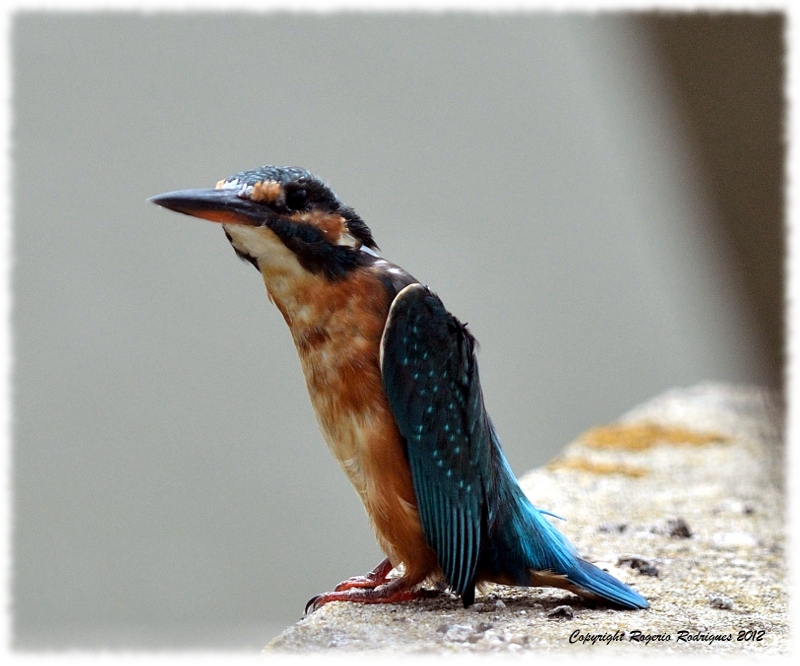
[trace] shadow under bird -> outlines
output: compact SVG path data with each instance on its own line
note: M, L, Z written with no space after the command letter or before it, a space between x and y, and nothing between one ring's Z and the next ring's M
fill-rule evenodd
M386 559L367 575L353 578L308 602L307 612L333 600L372 603L412 600L423 595L422 583L445 583L468 606L474 602L476 587L485 581L517 586L553 586L626 609L648 608L648 602L630 587L580 557L568 541L527 498L510 469L485 406L479 380L474 337L430 289L401 268L379 257L370 229L351 207L345 206L323 181L301 168L265 166L236 174L218 183L216 188L170 192L149 199L162 207L221 224L237 255L261 272L269 298L280 310L294 339L318 422L327 444L359 494ZM402 576L389 578L390 571L402 564Z

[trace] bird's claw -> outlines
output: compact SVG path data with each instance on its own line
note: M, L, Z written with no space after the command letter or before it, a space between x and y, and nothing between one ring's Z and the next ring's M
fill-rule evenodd
M320 594L321 595L316 595L309 600L305 606L303 616L303 618L307 617L319 608L321 604L317 605L324 595Z
M304 617L306 617L327 603L336 601L341 602L350 602L374 604L379 603L395 603L413 600L428 596L424 591L409 588L405 582L399 578L387 584L381 585L374 588L353 588L342 591L333 591L318 595L309 600L305 608ZM434 592L434 596L439 593Z
M374 575L369 574L365 576L358 576L350 578L338 584L334 589L335 592L348 590L349 589L373 589L384 583L386 579L379 580Z

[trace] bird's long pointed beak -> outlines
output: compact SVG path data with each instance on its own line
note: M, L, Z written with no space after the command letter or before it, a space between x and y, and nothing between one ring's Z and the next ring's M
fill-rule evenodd
M219 223L258 226L266 223L268 215L263 206L259 206L251 201L237 196L236 191L229 189L192 189L169 192L151 197L148 201L174 211Z

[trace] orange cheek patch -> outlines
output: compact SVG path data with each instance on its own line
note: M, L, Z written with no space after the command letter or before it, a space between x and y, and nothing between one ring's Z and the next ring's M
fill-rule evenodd
M335 245L338 244L343 233L347 232L345 220L342 216L333 214L316 212L294 214L291 220L297 223L308 224L320 230L324 235L328 242Z
M275 181L261 181L254 185L249 197L252 201L266 203L271 203L277 200L281 193L281 185Z

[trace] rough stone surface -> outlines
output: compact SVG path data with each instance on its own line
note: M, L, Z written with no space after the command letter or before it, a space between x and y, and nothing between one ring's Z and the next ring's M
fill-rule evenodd
M266 651L378 650L409 653L586 652L602 655L692 653L762 655L784 654L790 650L784 535L782 410L776 395L754 388L708 384L669 392L623 416L616 425L592 430L570 445L557 460L524 476L521 484L534 504L568 518L557 524L582 555L637 589L652 603L647 611L619 611L593 605L563 590L487 586L468 610L450 593L409 603L369 606L332 602L288 629L268 645Z

